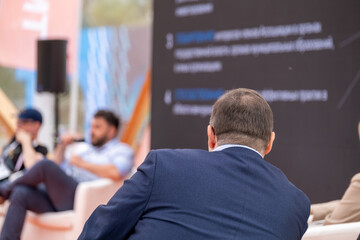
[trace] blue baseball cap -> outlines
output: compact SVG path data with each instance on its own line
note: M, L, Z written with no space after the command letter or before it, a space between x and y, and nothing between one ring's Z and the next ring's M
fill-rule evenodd
M18 118L22 120L31 120L42 123L42 117L41 113L37 110L32 108L28 108L23 110L19 113Z

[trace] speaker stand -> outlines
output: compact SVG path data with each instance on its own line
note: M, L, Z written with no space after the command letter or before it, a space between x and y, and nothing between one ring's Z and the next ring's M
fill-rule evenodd
M55 126L54 137L55 141L54 142L54 149L55 149L59 140L59 93L54 93L55 101L54 107L55 115L55 121L54 128Z

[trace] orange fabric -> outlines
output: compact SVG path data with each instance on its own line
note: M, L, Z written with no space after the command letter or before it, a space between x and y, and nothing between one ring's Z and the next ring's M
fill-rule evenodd
M13 103L9 100L5 93L0 88L0 101L1 105L0 110L0 124L4 124L2 125L5 126L6 135L10 138L14 135L16 128L16 117L18 113L17 109L16 108Z
M126 143L133 147L135 149L137 135L141 127L144 120L149 113L150 111L150 107L151 75L151 71L148 71L146 79L142 89L140 93L139 98L136 105L131 118L126 127L123 134L122 135L121 141Z

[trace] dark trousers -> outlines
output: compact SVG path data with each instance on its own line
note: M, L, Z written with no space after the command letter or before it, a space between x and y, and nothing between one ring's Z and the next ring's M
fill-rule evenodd
M42 160L37 163L21 177L9 184L0 186L1 190L1 195L9 195L10 205L8 209L0 237L0 240L6 239L20 239L21 233L23 227L27 209L37 213L52 212L68 210L73 209L75 191L78 183L72 178L65 174L59 166L50 160ZM42 183L45 187L38 186Z

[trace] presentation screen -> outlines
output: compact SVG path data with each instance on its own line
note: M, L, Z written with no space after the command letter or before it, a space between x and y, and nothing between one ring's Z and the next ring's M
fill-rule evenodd
M153 53L151 143L153 149L164 148L196 148L207 149L207 138L206 131L213 104L220 95L232 88L249 88L257 90L269 103L274 113L274 129L276 136L272 152L264 158L281 169L294 184L305 192L313 203L341 198L353 175L360 171L360 144L358 130L360 113L360 1L326 0L302 1L273 1L255 0L251 1L231 0L154 0Z

